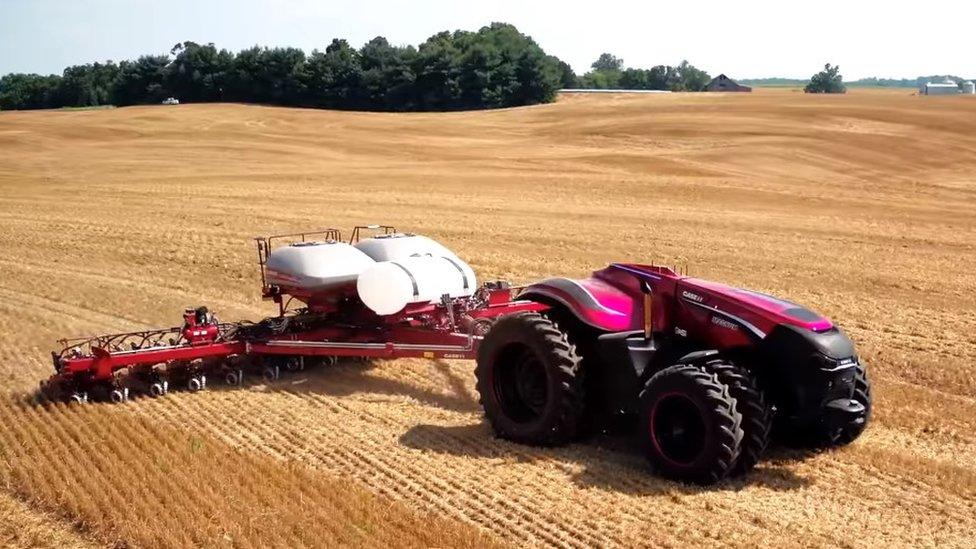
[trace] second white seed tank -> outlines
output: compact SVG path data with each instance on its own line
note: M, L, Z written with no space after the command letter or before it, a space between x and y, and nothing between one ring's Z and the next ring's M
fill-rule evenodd
M382 235L361 241L355 247L378 262L361 272L357 280L357 292L364 304L379 315L395 314L410 304L427 303L440 300L442 296L459 297L472 295L477 287L473 270L455 254L442 245L426 237L410 234Z

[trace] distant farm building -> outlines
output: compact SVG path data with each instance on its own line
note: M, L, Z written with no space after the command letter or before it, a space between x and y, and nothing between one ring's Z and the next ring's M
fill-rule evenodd
M962 93L970 95L976 94L976 84L971 81L967 81L963 83Z
M728 77L724 74L721 74L715 78L706 86L705 90L709 92L751 92L752 88L748 86L738 84L738 83Z
M923 95L954 95L959 93L960 89L957 83L949 79L946 79L942 82L929 82L925 83L920 86L919 93Z

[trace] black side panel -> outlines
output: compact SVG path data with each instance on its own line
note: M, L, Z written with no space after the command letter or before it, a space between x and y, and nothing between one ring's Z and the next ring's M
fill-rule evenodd
M597 340L601 362L598 390L606 403L614 408L611 412L637 412L638 397L645 371L649 368L656 351L644 338L641 330L632 332L619 332L600 335Z

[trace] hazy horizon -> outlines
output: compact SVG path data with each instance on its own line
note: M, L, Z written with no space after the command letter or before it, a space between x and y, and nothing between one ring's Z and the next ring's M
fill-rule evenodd
M829 0L808 6L792 6L766 0L734 4L711 2L659 6L611 0L601 3L495 1L470 6L442 0L325 3L308 0L256 0L197 2L182 0L163 2L108 0L65 4L52 0L0 0L0 75L14 72L58 74L67 66L99 61L132 59L145 54L166 54L178 42L211 43L235 52L251 46L292 46L305 50L324 49L333 38L345 38L356 48L375 36L384 36L392 43L417 45L440 30L475 30L494 21L509 22L534 38L547 52L568 62L579 75L603 52L609 52L623 59L626 66L645 68L659 64L678 64L683 58L714 75L724 73L737 79L807 78L828 62L839 65L846 81L868 77L907 79L931 75L976 76L976 64L971 56L972 30L967 23L976 9L943 0L932 0L920 11L916 4L894 5L884 2L853 3Z

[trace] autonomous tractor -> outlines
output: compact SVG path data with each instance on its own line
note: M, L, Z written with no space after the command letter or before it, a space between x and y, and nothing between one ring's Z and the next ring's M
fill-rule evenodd
M97 400L121 403L137 396L161 397L171 390L203 391L211 379L238 386L253 378L270 384L289 372L332 365L341 360L415 358L473 360L476 385L487 421L499 437L520 443L547 446L567 445L611 423L629 425L656 473L683 482L711 484L749 472L762 458L772 439L822 447L849 444L863 432L871 415L871 392L865 368L848 336L833 322L797 304L765 294L688 276L665 266L615 262L582 279L555 277L516 287L501 280L478 284L473 269L453 252L433 239L382 224L355 227L347 240L337 228L256 238L262 297L276 304L277 313L257 322L223 322L206 306L187 308L179 325L169 328L66 340L52 354L55 373L40 386L43 397L80 403Z

